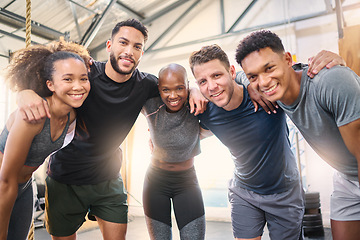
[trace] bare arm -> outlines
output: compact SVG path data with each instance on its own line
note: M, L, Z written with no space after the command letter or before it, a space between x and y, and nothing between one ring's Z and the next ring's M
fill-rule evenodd
M320 52L314 57L309 58L309 64L308 73L307 73L309 77L313 78L321 69L325 67L329 69L333 67L334 66L339 65L346 66L346 63L342 57L335 53L329 51L323 50Z
M17 95L17 102L19 110L23 120L24 120L30 123L35 123L40 122L46 117L50 118L51 117L49 108L46 101L34 92L35 91L29 90L21 90Z
M266 98L262 97L258 91L258 89L256 89L252 83L250 83L247 88L248 92L252 102L253 102L255 109L255 111L257 111L259 107L258 105L260 105L268 114L275 113L276 113L276 108L278 108L278 106L277 104L267 100Z
M203 128L200 126L199 125L200 129L200 140L201 140L208 137L212 136L214 134L209 130L207 130Z
M339 127L339 130L346 145L349 151L356 157L358 166L358 176L360 172L360 118L356 120L343 126ZM360 182L360 177L359 180Z
M190 91L189 100L190 109L190 113L194 113L195 116L202 113L206 110L206 106L208 102L208 101L201 93L199 89L195 87L191 87L189 91Z
M5 150L3 156L0 152L2 159L0 173L0 196L1 194L0 203L0 240L6 240L7 231L12 209L18 193L18 187L20 175L34 136L42 129L43 123L33 124L28 123L23 120L20 112L18 112L13 123L11 124L7 124L9 130L9 134L7 140Z
M259 107L259 105L269 114L271 114L271 112L276 113L276 108L278 108L278 105L269 101L265 98L261 96L256 88L250 82L247 78L245 73L243 71L239 71L236 75L235 81L239 84L240 83L244 85L247 89L252 102L255 108L255 111L257 111Z

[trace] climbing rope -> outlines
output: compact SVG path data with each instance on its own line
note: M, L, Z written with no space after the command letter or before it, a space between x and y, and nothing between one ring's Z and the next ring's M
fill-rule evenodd
M25 38L26 48L30 46L31 44L31 0L26 0L26 36ZM28 236L28 240L34 240L34 229L35 231L34 221L32 221L32 222Z
M31 0L26 0L26 47L29 47L31 44Z

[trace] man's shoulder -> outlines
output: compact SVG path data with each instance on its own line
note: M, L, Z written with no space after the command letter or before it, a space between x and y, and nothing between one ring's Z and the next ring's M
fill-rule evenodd
M314 93L319 94L320 92L333 91L333 90L347 88L347 83L353 82L359 77L353 77L356 75L352 70L347 67L341 66L335 66L329 69L325 68L324 68L316 75L315 75L313 79L307 77L307 81L309 82Z
M157 83L158 79L157 81L158 78L154 75L150 73L139 71L141 70L136 69L134 72L133 77L138 78L140 80L150 81L155 82Z
M326 81L326 82L330 80L335 81L341 81L341 79L345 78L350 74L351 74L352 70L347 67L342 66L338 65L339 66L335 66L329 69L325 67L316 75L315 75L314 79L320 82Z
M199 119L202 120L209 120L210 118L210 116L214 116L220 113L218 112L221 111L222 108L221 108L217 106L213 103L212 102L208 102L206 108L206 109L203 113L198 115Z
M90 69L89 77L92 78L98 77L99 75L104 74L105 74L105 66L106 62L94 61L91 66Z

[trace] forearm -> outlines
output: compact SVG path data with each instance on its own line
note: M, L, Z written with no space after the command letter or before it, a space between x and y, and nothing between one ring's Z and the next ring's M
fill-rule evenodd
M358 174L359 188L360 186L360 173L359 175L360 171L360 164L358 159Z
M200 140L207 138L214 135L213 134L210 130L207 130L203 128L200 126L200 132L199 134Z
M1 194L0 203L0 240L6 240L7 238L7 234L9 222L12 211L16 198L18 191L18 184L16 183L11 183L4 181L0 180L0 196Z
M40 121L46 117L50 118L51 117L48 105L46 101L33 91L31 90L23 90L17 93L17 103L18 107L23 119L28 122L31 123L35 123Z
M238 84L242 84L247 88L249 86L250 82L247 77L244 71L240 71L236 73L236 77L235 80Z

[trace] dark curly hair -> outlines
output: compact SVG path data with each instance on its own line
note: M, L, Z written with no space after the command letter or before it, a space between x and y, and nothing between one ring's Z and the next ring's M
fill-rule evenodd
M55 61L64 59L73 58L81 60L88 66L90 56L85 47L71 42L66 42L63 40L53 42L47 45L35 45L18 51L13 54L10 64L6 67L7 73L6 71L5 81L13 91L19 91L27 89L30 89L34 91L42 97L52 96L52 92L47 88L46 81L48 80L52 80L52 75L54 70L53 66ZM57 52L62 52L61 54Z
M236 62L241 66L242 61L246 56L255 51L259 51L259 50L267 47L271 48L273 52L280 53L284 53L284 47L280 38L274 33L268 30L261 30L254 32L249 35L242 40L238 45L236 51L236 56L235 54Z
M215 44L212 45L204 46L198 51L193 52L190 56L189 59L190 67L193 73L194 73L193 69L195 65L199 64L203 64L208 62L212 60L218 59L226 68L230 68L230 63L227 54L222 50L220 46L219 46Z
M144 38L144 40L145 44L148 38L148 31L147 29L139 20L135 19L127 19L127 20L119 22L116 24L111 33L111 39L118 33L121 27L132 27L138 30L143 34Z

